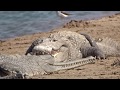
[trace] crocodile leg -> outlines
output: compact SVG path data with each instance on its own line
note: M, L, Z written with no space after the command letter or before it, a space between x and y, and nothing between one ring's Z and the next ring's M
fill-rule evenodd
M2 77L0 77L0 79L23 79L25 78L21 75L23 74L20 74L16 73L18 74L13 74Z
M85 57L90 56L96 57L96 59L105 59L106 58L104 54L99 48L93 47L84 47L79 50L82 52L83 58L87 58Z

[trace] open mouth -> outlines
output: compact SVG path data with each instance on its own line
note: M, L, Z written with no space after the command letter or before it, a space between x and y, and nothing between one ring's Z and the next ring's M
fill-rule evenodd
M60 51L60 49L56 50L53 49L49 50L39 50L33 49L32 54L35 55L50 55L54 57L58 55Z
M61 52L63 52L67 49L65 48L69 49L68 48L66 45L62 45L58 47L51 47L40 45L36 46L35 46L32 51L32 55L50 55L54 57L55 57Z

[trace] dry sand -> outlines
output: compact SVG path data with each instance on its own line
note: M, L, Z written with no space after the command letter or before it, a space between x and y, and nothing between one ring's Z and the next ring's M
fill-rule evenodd
M25 52L34 40L41 37L46 37L52 33L53 33L57 31L62 30L74 31L80 33L78 32L83 32L88 34L95 38L97 38L101 37L101 38L105 37L109 37L114 39L119 42L120 40L120 14L116 14L116 15L109 16L100 18L101 19L93 20L84 21L78 20L79 21L72 20L64 25L63 27L60 27L56 29L52 30L49 32L44 33L40 33L29 35L27 35L19 37L9 39L5 41L0 41L0 53L5 54L25 54ZM94 63L95 64L90 64L73 69L69 70L64 70L57 72L54 73L49 75L41 75L33 77L33 78L52 79L119 79L120 77L120 57L110 57L107 59L103 60L99 60ZM112 66L112 64L116 61L118 61L116 66Z

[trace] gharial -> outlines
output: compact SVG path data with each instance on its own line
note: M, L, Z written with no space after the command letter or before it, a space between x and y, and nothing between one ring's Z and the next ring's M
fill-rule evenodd
M93 62L95 59L94 57L98 58L103 59L108 55L120 55L119 52L119 45L116 41L115 44L112 44L113 40L107 38L101 41L97 42L94 41L89 35L81 33L82 34L75 33L77 32L65 31L61 31L56 33L55 33L46 38L42 38L35 40L26 52L26 55L0 55L0 73L1 79L12 78L32 78L32 76L42 74L46 74L65 69L69 69L73 68ZM111 50L113 51L106 51L107 49ZM105 48L105 52L104 50Z

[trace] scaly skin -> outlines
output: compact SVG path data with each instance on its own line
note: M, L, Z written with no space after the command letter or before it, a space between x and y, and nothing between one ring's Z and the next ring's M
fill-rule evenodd
M104 38L104 39L100 41L94 42L90 36L86 34L80 34L73 32L67 31L63 31L61 32L55 33L51 35L47 38L41 39L39 39L33 42L29 49L26 51L26 55L21 56L19 55L9 55L11 56L5 55L0 55L0 71L1 79L14 78L30 78L35 75L52 73L52 72L61 70L65 69L69 69L73 68L93 62L96 59L93 57L97 57L101 59L104 58L104 53L106 57L107 56L111 55L114 56L118 56L120 55L119 50L120 52L119 43L114 41L114 40L108 38Z
M101 38L100 41L96 41L96 43L100 49L101 50L102 50L105 55L106 58L110 56L115 57L113 56L118 56L119 58L120 54L120 43L116 41L113 39L106 37L105 38Z
M7 55L0 55L0 77L1 75L0 79L19 79L19 78L21 79L32 78L32 76L36 75L54 73L52 72L57 71L65 69L69 69L77 67L83 65L90 63L94 61L94 57L90 57L86 58L73 61L64 63L63 62L59 63L57 62L53 62L56 60L54 60L55 58L50 55L46 55L34 56L36 55L28 56L24 55L20 56L22 55L17 55L17 57Z
M27 50L29 51L25 53L27 54L25 55L30 54L32 53L34 55L41 55L40 51L41 52L47 52L51 53L58 50L63 53L65 50L63 49L61 49L61 47L68 48L68 50L65 51L69 54L68 55L68 59L67 57L66 60L62 60L61 58L61 61L76 60L78 58L85 58L89 56L94 56L94 57L102 59L105 58L104 55L104 53L99 49L97 45L92 39L89 35L85 34L81 33L83 34L79 34L75 32L67 31L59 31L59 32L51 34L48 38L44 39L42 39L42 42L38 43L36 44L38 45L34 45L34 43L39 41L39 39L33 42L31 46L35 46L31 48L31 47Z
M48 38L44 39L43 38L43 42L39 43L32 48L30 52L27 52L27 54L33 52L31 53L36 55L36 51L37 52L39 56L41 54L38 52L42 51L46 52L46 51L50 52L55 49L57 49L64 46L69 49L68 53L70 60L75 60L77 58L85 58L89 56L92 56L97 58L98 59L104 59L110 56L120 56L120 43L110 38L103 38L97 41L93 41L95 40L93 39L88 35L84 33L80 33L80 34L74 32L68 31L59 31L59 32L51 34ZM46 39L48 40L46 43ZM59 50L61 50L60 48ZM69 60L68 58L67 60ZM33 43L34 45L34 42Z

